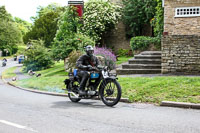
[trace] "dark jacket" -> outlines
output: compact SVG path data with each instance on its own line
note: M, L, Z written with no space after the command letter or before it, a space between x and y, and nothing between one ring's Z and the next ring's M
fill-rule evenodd
M79 70L88 71L88 65L90 65L94 67L97 67L99 64L99 62L96 56L89 57L88 55L83 55L77 60L76 65L76 66Z

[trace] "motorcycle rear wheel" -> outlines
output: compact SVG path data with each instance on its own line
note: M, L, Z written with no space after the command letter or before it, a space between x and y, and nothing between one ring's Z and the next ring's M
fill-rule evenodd
M80 84L78 83L80 82L75 81L71 81L70 85L68 86L69 88L67 89L72 91L74 92L72 93L79 94L77 92L73 91L75 89L75 87L78 88ZM82 99L80 98L76 98L78 97L73 96L73 94L69 93L68 94L69 99L73 102L78 102Z
M121 97L121 88L120 84L115 80L111 79L110 80L106 80L106 82L104 82L104 84L100 93L101 97L102 100L104 104L111 107L115 105L120 101Z

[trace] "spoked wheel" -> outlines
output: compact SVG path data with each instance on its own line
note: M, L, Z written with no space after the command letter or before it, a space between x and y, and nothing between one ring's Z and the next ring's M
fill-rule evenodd
M101 96L103 103L107 105L108 106L112 106L116 105L119 101L121 97L121 87L119 83L115 80L106 80L106 83L105 81L101 92Z
M73 90L77 90L77 89L80 85L78 81L73 81L75 82L70 82L70 85L68 86L69 88L67 89L72 91L68 92L68 96L71 101L74 102L78 102L82 99L78 97L77 98L78 92L79 91L75 91Z

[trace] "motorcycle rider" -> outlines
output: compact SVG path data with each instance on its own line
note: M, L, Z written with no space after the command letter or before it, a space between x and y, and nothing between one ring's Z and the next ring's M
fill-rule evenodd
M81 56L77 61L76 64L77 69L78 67L78 73L77 73L79 77L81 77L80 87L79 88L79 95L84 95L86 94L85 90L85 86L87 81L89 77L90 76L89 71L94 70L99 64L99 62L96 56L94 56L94 48L90 45L89 45L85 48L86 54Z
M6 66L7 59L5 58L1 61L3 61L2 64L2 66Z
M7 59L5 58L2 60L5 62L7 62Z

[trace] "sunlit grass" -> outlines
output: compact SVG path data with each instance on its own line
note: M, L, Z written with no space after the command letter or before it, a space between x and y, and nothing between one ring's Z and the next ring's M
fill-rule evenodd
M65 92L61 89L64 88L65 88L64 83L63 81L65 80L68 74L65 70L64 67L64 62L58 62L51 68L39 71L35 71L37 75L38 74L41 74L41 76L37 77L36 76L32 76L32 78L28 79L26 79L15 82L16 85L18 85L22 87L35 89L40 90L56 92Z
M143 102L159 104L160 102L164 100L169 101L188 102L195 103L200 103L200 77L195 77L173 76L168 76L164 77L119 77L118 83L119 82L122 88L122 97L127 98L131 101L134 102ZM57 62L54 67L41 71L35 72L40 74L41 72L42 76L38 77L33 76L32 78L18 81L17 80L16 84L23 87L41 90L59 92L63 93L65 92L61 89L66 87L65 86L63 81L67 78L67 72L65 72L64 67L64 63L62 62ZM11 72L14 70L10 70Z
M6 79L9 78L15 77L16 75L14 71L15 71L17 67L13 67L6 69L2 74L2 78Z
M140 77L132 78L128 77L130 78L119 78L119 81L122 87L122 92L123 90L122 96L128 98L132 101L137 102L142 102L159 103L164 100L170 101L189 102L196 103L200 103L200 77Z

